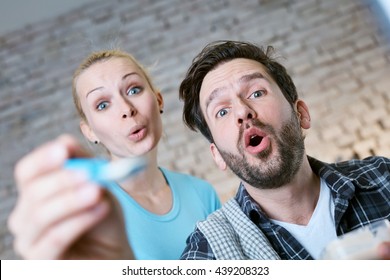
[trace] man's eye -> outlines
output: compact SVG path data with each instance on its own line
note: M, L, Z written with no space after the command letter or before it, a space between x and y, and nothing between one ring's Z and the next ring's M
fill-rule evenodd
M250 98L258 98L264 95L265 93L265 91L263 90L259 90L254 92L250 95L249 99Z
M228 112L228 110L226 109L222 109L218 111L216 115L217 118L220 118L225 116Z
M102 102L98 104L96 108L97 108L98 111L101 111L105 109L106 107L107 109L108 103L109 102L104 101L106 102Z
M126 93L131 96L132 95L138 94L141 90L141 88L139 87L131 87L133 88L129 88Z

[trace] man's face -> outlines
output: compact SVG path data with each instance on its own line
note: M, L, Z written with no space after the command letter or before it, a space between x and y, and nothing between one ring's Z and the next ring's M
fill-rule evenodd
M283 95L280 89L260 63L247 59L235 59L219 66L205 76L200 92L200 105L215 142L211 144L212 154L218 166L223 170L227 166L239 177L245 182L256 188L276 188L290 182L301 165L304 153L304 142L299 122L296 113Z

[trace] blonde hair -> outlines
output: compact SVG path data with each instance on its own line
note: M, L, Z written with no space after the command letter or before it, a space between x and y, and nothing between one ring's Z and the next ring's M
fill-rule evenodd
M130 54L121 50L117 49L110 50L104 50L93 52L86 58L82 62L75 71L73 75L72 84L72 89L73 101L77 111L82 120L87 121L84 113L81 106L80 102L79 97L76 90L76 82L77 78L81 75L81 73L96 63L106 61L112 58L125 58L131 61L140 69L142 73L145 77L153 92L157 92L157 90L154 86L152 82L151 78L146 69Z

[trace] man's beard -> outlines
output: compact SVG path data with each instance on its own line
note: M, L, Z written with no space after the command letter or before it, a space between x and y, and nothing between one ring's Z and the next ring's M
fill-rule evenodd
M289 121L283 125L280 133L276 134L274 129L269 125L264 124L255 118L251 124L261 129L274 139L278 153L272 159L270 156L275 147L269 147L255 156L262 161L257 165L250 165L244 153L244 148L241 143L244 128L240 130L237 146L239 152L238 156L222 150L217 147L219 152L227 165L240 179L252 186L261 189L274 189L284 185L292 180L302 164L304 152L304 140L298 120L296 116L293 112Z

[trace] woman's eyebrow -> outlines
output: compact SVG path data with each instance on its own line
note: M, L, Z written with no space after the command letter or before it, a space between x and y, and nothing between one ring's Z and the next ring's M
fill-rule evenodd
M139 76L139 74L135 72L131 72L126 74L122 77L122 80L124 80L133 75L135 75ZM103 87L101 86L96 88L95 88L88 92L86 96L86 98L87 98L89 94L93 93L95 91L103 89Z
M88 98L89 94L93 93L95 91L103 89L103 87L101 86L99 87L98 87L94 89L93 89L86 94L86 98Z
M139 74L135 72L133 72L125 74L122 78L122 80L124 80L130 76L134 75L141 76Z

